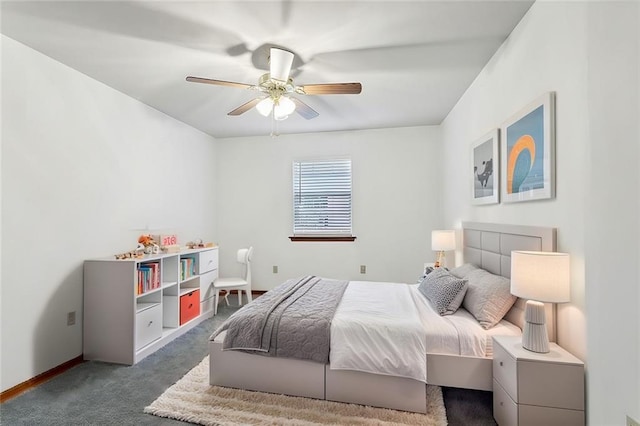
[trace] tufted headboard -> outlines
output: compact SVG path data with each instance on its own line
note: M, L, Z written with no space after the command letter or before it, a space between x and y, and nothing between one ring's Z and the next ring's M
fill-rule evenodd
M510 278L511 251L516 250L545 251L556 251L556 228L473 222L463 222L463 249L464 263L471 263L494 274ZM525 300L519 299L504 318L522 328L524 323L524 310ZM555 305L546 303L547 327L550 340L555 342Z

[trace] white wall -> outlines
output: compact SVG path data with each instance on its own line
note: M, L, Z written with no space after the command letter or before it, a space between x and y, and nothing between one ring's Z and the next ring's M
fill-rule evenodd
M558 250L569 252L572 257L572 303L559 308L558 336L562 345L584 360L586 353L586 323L584 317L584 211L573 207L583 205L587 192L584 182L588 168L583 167L588 156L583 144L588 137L587 120L586 66L587 53L584 38L584 7L577 3L536 3L478 77L443 123L442 129L445 152L445 170L462 161L470 162L470 143L490 129L498 127L522 107L545 92L556 91L556 171L556 197L552 200L484 206L472 206L469 201L471 172L447 175L451 185L444 198L444 216L455 224L461 220L470 220L558 227ZM567 317L567 306L578 307L571 310L572 318Z
M587 363L588 423L595 425L624 424L625 413L639 418L640 405L640 321L637 307L638 295L638 141L638 3L536 2L442 124L445 179L450 185L443 195L444 214L449 226L458 225L461 220L471 220L549 226L558 227L558 249L572 255L571 303L559 305L558 339L561 345ZM469 144L490 129L497 127L521 107L548 90L556 92L556 162L557 196L552 200L473 207L468 199L470 173L452 173L457 163L470 164Z
M204 134L2 35L2 179L1 386L5 390L82 354L82 267L84 258L108 256L135 248L137 237L147 227L176 233L184 242L194 238L215 239L216 207L215 140ZM66 326L67 312L76 311L77 325Z
M640 298L640 205L640 175L638 167L640 155L640 132L638 128L640 117L640 2L627 3L589 3L587 10L588 75L589 113L588 167L587 182L590 192L584 203L586 246L586 280L588 332L588 372L590 424L623 424L627 413L640 422L640 311L638 302Z
M253 268L254 289L267 290L289 278L308 274L347 279L416 282L424 262L434 260L434 254L430 248L430 230L441 225L441 212L438 195L443 182L439 172L439 127L416 127L412 128L309 134L283 135L276 137L231 138L218 140L218 179L220 270L222 276L238 273L238 266L235 262L235 250L252 244L255 249ZM357 238L355 242L317 243L291 242L288 237L292 234L292 163L293 159L323 157L327 156L350 156L352 160L353 188L353 231ZM359 274L360 264L368 266L366 275ZM272 274L273 265L279 266L279 274Z

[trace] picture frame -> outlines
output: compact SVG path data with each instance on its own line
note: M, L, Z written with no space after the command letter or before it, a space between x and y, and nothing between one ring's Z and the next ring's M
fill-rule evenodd
M502 138L501 157L501 200L506 203L555 198L555 92L548 92L529 103L501 125L500 133Z
M477 205L495 204L499 202L499 173L500 169L499 148L499 129L494 129L473 142L471 148L471 167L473 172L471 190L472 204Z

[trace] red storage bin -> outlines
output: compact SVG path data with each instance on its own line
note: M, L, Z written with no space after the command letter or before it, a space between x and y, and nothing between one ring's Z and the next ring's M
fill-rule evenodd
M196 317L200 314L200 289L194 289L194 290L181 296L180 297L180 325L182 325Z

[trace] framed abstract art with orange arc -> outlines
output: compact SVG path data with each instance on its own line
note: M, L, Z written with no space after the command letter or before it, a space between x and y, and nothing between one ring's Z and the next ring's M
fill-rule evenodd
M548 92L532 102L504 123L501 127L501 200L506 203L554 198L555 192L555 92Z

